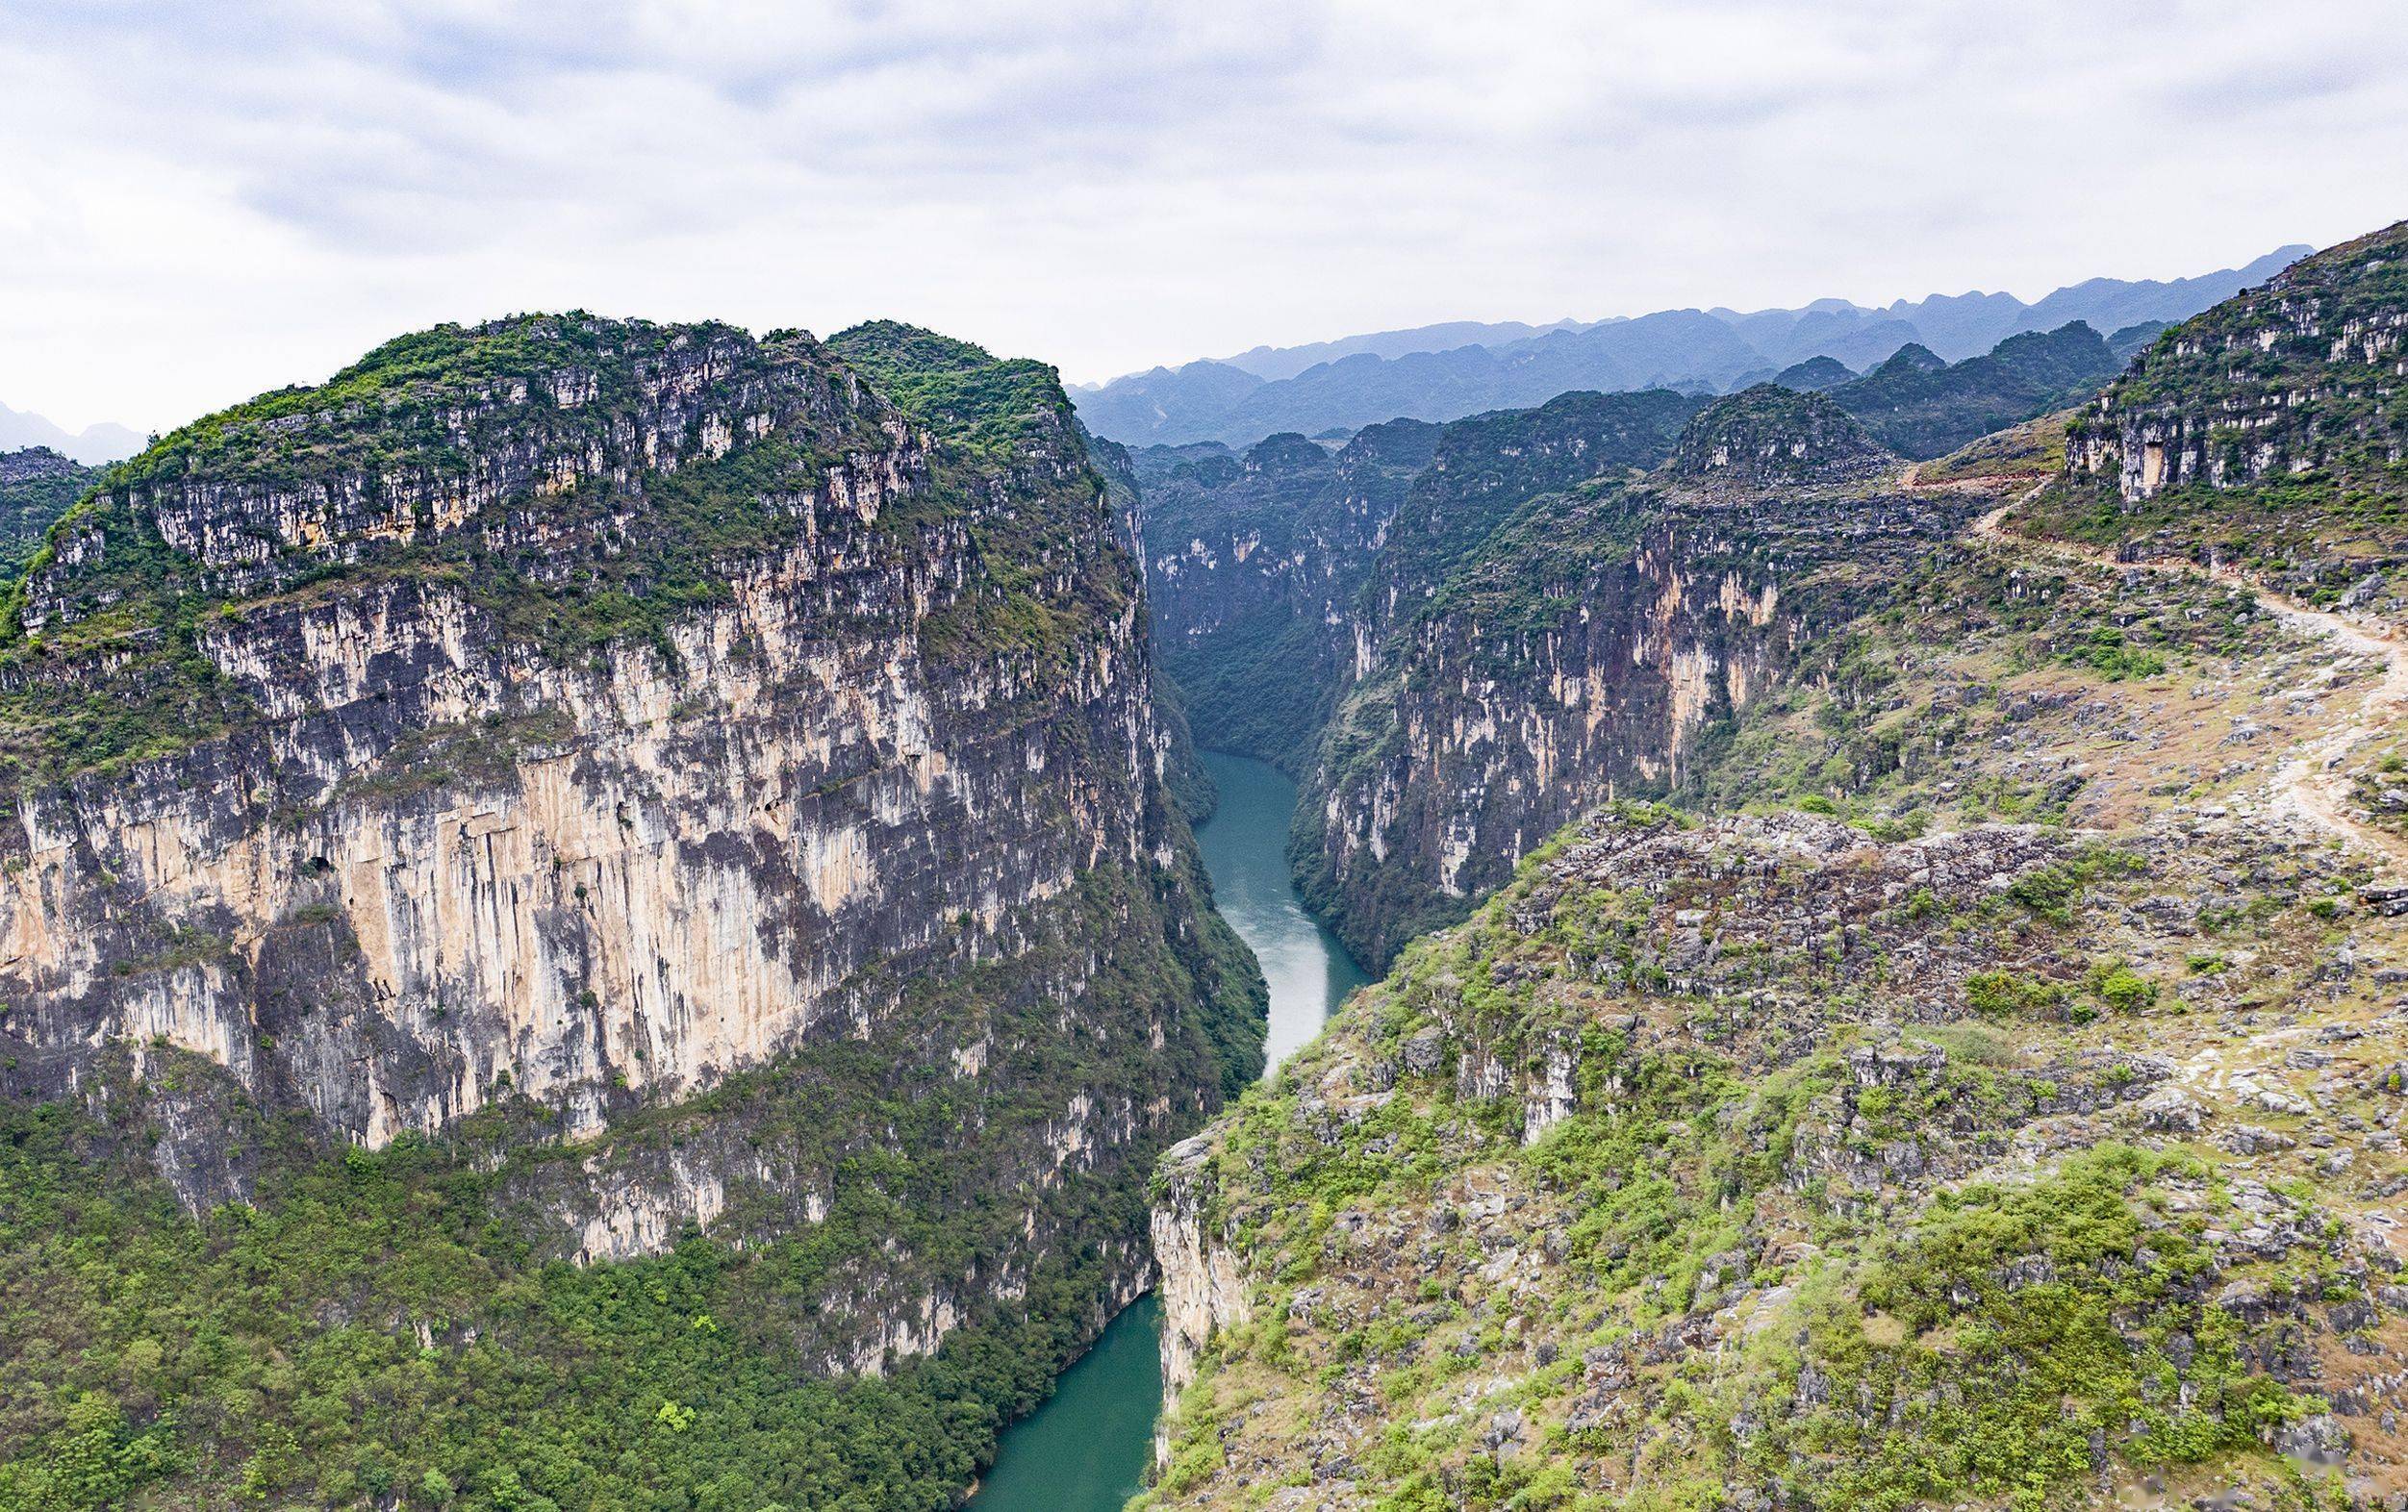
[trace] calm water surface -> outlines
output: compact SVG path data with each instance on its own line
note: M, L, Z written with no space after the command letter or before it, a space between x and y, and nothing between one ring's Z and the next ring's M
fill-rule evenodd
M1116 1512L1141 1489L1161 1393L1157 1300L1149 1294L1114 1319L1090 1351L1065 1373L1050 1400L1001 1436L997 1464L971 1503L976 1512ZM1290 881L1284 850L1297 790L1276 768L1246 758L1204 752L1203 762L1220 790L1220 806L1197 835L1218 908L1258 957L1269 988L1268 1063L1274 1066L1316 1035L1326 1018L1365 977L1338 943L1305 914Z
M1273 767L1249 758L1204 752L1203 763L1220 790L1220 807L1197 835L1219 909L1257 956L1270 989L1267 1065L1274 1068L1319 1033L1325 1020L1365 977L1338 941L1305 913L1292 884L1285 852L1296 787Z
M1159 1356L1159 1307L1151 1292L1121 1312L1106 1327L1093 1348L1064 1373L1047 1403L1001 1435L997 1462L969 1505L979 1512L1116 1512L1141 1489L1162 1389Z

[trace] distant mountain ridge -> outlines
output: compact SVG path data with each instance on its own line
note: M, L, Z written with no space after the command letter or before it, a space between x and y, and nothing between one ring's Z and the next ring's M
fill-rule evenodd
M1282 348L1261 345L1219 362L1267 381L1292 377L1317 365L1363 353L1389 359L1416 353L1449 351L1464 345L1493 346L1534 339L1559 331L1576 332L1613 321L1588 322L1567 319L1537 325L1515 321L1489 323L1471 321L1445 322L1396 331L1367 334Z
M15 411L0 403L0 452L41 446L87 466L96 466L126 458L142 449L144 438L128 427L113 422L100 422L71 433L38 414Z
M1866 373L1911 343L1950 364L1989 353L2002 340L2026 332L2053 332L2079 320L2100 333L2183 319L2269 278L2312 249L2289 245L2244 265L2172 281L2094 279L2058 290L2032 304L2001 291L1932 296L1877 308L1828 298L1792 310L1683 310L1594 322L1451 322L1282 348L1259 346L1237 356L1133 374L1073 394L1082 420L1098 434L1132 446L1214 441L1238 448L1280 431L1321 436L1402 417L1442 422L1489 410L1529 407L1572 390L1616 391L1659 386L1701 394L1735 391L1821 356Z
M1988 353L1949 365L1919 344L1905 346L1864 376L1823 391L1889 449L1915 460L1937 458L1990 433L2087 399L2115 375L2121 364L2106 340L2086 323L2076 321L2046 333L2024 332L2006 338Z

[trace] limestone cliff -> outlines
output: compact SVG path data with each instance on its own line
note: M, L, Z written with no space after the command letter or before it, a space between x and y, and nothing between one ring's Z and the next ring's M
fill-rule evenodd
M1355 656L1356 601L1408 486L1431 461L1441 428L1415 420L1366 427L1335 450L1295 435L1274 436L1238 456L1216 444L1146 448L1132 458L1147 515L1148 592L1157 644L1203 743L1300 769Z
M1748 705L1786 675L1795 652L1966 515L1966 503L1895 488L1894 462L1826 398L1763 387L1711 406L1687 425L1669 463L1654 477L1607 476L1567 490L1514 494L1510 512L1431 567L1396 567L1398 611L1326 734L1296 841L1305 891L1364 960L1385 962L1412 934L1456 918L1508 876L1517 859L1573 817L1610 796L1661 794L1694 774Z
M1259 1066L1258 984L1204 897L1184 825L1166 797L1137 566L1052 371L891 325L835 339L563 316L430 331L388 344L318 389L279 391L181 430L123 466L54 530L14 597L0 664L0 721L11 779L0 846L0 1097L81 1110L104 1147L154 1169L196 1215L229 1199L274 1207L317 1148L430 1147L475 1159L498 1222L539 1257L631 1261L692 1238L810 1245L811 1310L775 1332L807 1373L884 1373L972 1324L1043 1324L1044 1345L988 1410L1006 1410L1144 1277L1142 1172ZM230 1106L305 1128L297 1150ZM945 1446L975 1455L992 1415Z
M2387 380L2408 372L2408 222L2304 259L2267 283L2159 337L2127 376L2099 395L2093 416L2081 423L2069 469L2075 476L2103 478L2129 503L2196 484L2230 491L2301 475L2380 487L2387 470L2400 463L2404 419L2386 400Z
M2178 553L2203 563L2249 560L2252 569L2321 602L2396 592L2398 513L2408 492L2408 416L2397 391L2408 367L2408 221L2303 259L2260 287L2161 334L2075 420L2064 476L2034 513L2035 527L2143 557Z

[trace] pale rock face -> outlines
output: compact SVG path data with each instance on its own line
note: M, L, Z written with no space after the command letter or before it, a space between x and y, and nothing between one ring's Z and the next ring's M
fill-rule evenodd
M1552 1127L1572 1116L1580 1108L1574 1077L1578 1064L1575 1044L1559 1043L1547 1046L1541 1076L1525 1092L1524 1146L1534 1145Z
M732 1138L688 1150L624 1149L605 1141L619 1114L683 1099L809 1043L872 1035L919 977L1027 957L1055 929L1045 908L1100 865L1158 884L1180 860L1158 808L1166 743L1153 723L1142 598L1086 619L1050 654L949 642L933 651L929 622L987 592L970 547L977 515L1027 507L1014 482L983 485L965 507L913 532L879 526L881 515L929 483L928 441L857 388L760 389L726 379L724 356L705 344L652 371L613 451L664 471L834 414L868 441L772 503L797 524L784 544L728 564L725 595L672 623L665 647L623 643L582 664L546 658L442 577L376 576L245 601L201 627L197 648L258 713L246 727L114 774L24 793L0 828L0 1032L11 1054L0 1091L49 1097L85 1086L105 1055L171 1047L206 1057L261 1103L304 1106L329 1134L373 1147L408 1134L440 1135L506 1096L532 1099L553 1134L598 1141L578 1180L546 1173L526 1189L579 1262L653 1253L753 1202L804 1224L825 1218L830 1175ZM522 503L621 466L564 441L522 384L500 386L449 423L489 443L453 475L364 482L341 473L291 486L174 480L148 500L162 530L237 596L277 587L301 554L342 562L392 531L546 531L551 517ZM1082 1096L1031 1137L1030 1180L1053 1185L1202 1112L1204 1092L1178 1097ZM1089 532L1065 541L1049 581L1065 594L1086 574L1128 569L1101 497ZM179 1138L157 1157L191 1207L245 1193ZM933 1349L959 1309L929 1303L864 1350ZM1021 987L1077 1016L1093 964L1039 965ZM990 1039L977 1023L926 1050L962 1079L988 1075ZM1038 489L1083 488L1093 479L1075 453L1022 463ZM596 403L596 376L567 370L541 387L563 411ZM63 623L91 607L62 575L40 612ZM1135 1044L1159 1054L1167 1026L1155 1021Z
M664 1188L613 1184L596 1188L601 1195L593 1213L583 1216L575 1257L581 1264L597 1260L621 1260L663 1251L671 1247L683 1225L688 1222L707 1231L726 1207L726 1185L721 1172L681 1157L672 1157L673 1180ZM587 1176L602 1177L608 1169L600 1159L590 1157L581 1164Z
M1164 788L1172 745L1153 720L1147 610L1123 515L1067 416L1033 419L1007 461L970 460L912 423L807 337L722 356L717 340L661 342L662 358L500 382L457 409L362 437L339 414L284 416L272 447L162 452L140 500L109 494L103 528L65 542L28 608L55 650L115 632L89 621L138 577L105 556L132 540L159 592L207 596L174 665L223 722L103 772L70 722L0 813L0 1096L79 1103L196 1214L227 1201L272 1202L285 1164L426 1138L431 1167L466 1175L537 1263L623 1263L707 1237L811 1279L786 1341L811 1373L880 1373L1041 1302L1086 1337L1152 1281L1134 1199L1156 1152L1217 1107L1249 983L1191 881L1196 858ZM116 692L132 675L103 653L9 659L0 694L52 675ZM742 525L638 552L628 542L722 507ZM678 612L580 617L604 585L640 605L666 584ZM431 428L440 466L392 464ZM154 518L175 557L136 532Z
M1845 491L1773 481L1743 494L1661 491L1647 504L1653 515L1631 551L1571 582L1546 585L1553 622L1504 629L1468 611L1426 620L1405 635L1362 637L1375 650L1369 671L1340 704L1331 738L1354 748L1346 761L1327 764L1306 794L1322 829L1313 868L1337 898L1334 926L1361 960L1378 966L1408 938L1503 882L1528 846L1599 802L1660 792L1690 774L1705 732L1778 686L1820 607L1808 588L1825 557L1907 553L1950 529L1953 509L1851 483ZM1392 719L1395 738L1377 741L1370 731ZM1366 724L1350 731L1350 713L1359 705Z
M1153 1209L1152 1235L1162 1318L1161 1349L1166 1421L1175 1410L1179 1395L1194 1379L1197 1359L1217 1331L1251 1321L1251 1309L1234 1252L1206 1229L1211 1178L1208 1163L1211 1150L1204 1135L1177 1145L1165 1154L1160 1170L1165 1194ZM1156 1426L1156 1460L1167 1464L1169 1443L1167 1426Z
M1673 542L1633 558L1630 583L1606 586L1558 632L1521 637L1508 647L1487 643L1477 623L1446 621L1428 627L1413 645L1390 645L1365 686L1404 679L1397 716L1405 736L1392 757L1360 766L1323 792L1324 853L1331 875L1366 884L1376 871L1403 865L1433 895L1463 900L1495 886L1521 853L1524 838L1548 834L1574 814L1635 781L1682 772L1699 729L1721 713L1742 707L1778 659L1780 585L1772 572L1754 579L1734 568L1697 583ZM1375 924L1348 935L1366 959L1382 960L1404 938L1394 924ZM1521 669L1510 677L1484 671L1502 654Z
M2404 432L2395 407L2383 402L2407 365L2408 312L2380 288L2389 255L2364 260L2328 255L2308 260L2177 332L2164 350L2145 353L2133 372L2102 394L2067 447L2068 479L2111 483L2126 504L2194 484L2225 491L2307 472L2362 452L2368 459L2397 460ZM2197 402L2195 379L2214 383L2214 402ZM2368 239L2398 245L2397 226Z
M211 1057L264 1093L272 1057L325 1121L372 1146L405 1131L433 1132L486 1103L497 1082L566 1111L570 1132L598 1128L608 1083L672 1097L773 1054L824 1023L867 1022L879 1004L849 980L874 952L936 949L957 911L997 925L1012 908L1052 895L1102 855L1139 860L1134 835L1090 808L1063 834L1026 834L1018 816L1046 768L1042 734L1016 729L999 736L970 718L1025 693L1008 664L933 670L895 641L846 643L814 634L803 605L813 596L925 600L930 568L900 563L838 585L814 582L823 566L798 552L722 610L680 628L685 673L668 674L648 653L621 653L603 674L545 669L496 652L464 603L410 591L268 615L212 638L212 658L286 718L256 750L201 752L18 812L18 867L0 876L0 977L44 1050L154 1038ZM413 789L403 739L368 721L401 696L418 700L419 727L459 727L463 740L523 741L483 780ZM264 1051L262 988L298 949L335 952L344 999L285 1030ZM1075 679L1124 751L1151 747L1141 704L1104 647L1094 647ZM201 957L126 972L128 936L147 929L211 941ZM323 807L285 820L262 794L319 793ZM741 664L719 654L738 643L755 648Z

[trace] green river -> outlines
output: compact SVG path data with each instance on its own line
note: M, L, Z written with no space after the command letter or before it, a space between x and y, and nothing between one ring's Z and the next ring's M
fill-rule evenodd
M1158 1306L1149 1294L1113 1320L1088 1353L1065 1373L1051 1399L1001 1436L997 1463L969 1505L976 1512L1115 1512L1141 1488L1161 1392ZM1269 989L1268 1061L1273 1067L1316 1035L1331 1010L1366 979L1338 942L1305 914L1289 877L1284 849L1297 794L1294 785L1267 763L1206 752L1202 761L1220 790L1219 808L1197 835L1218 908L1259 959Z

